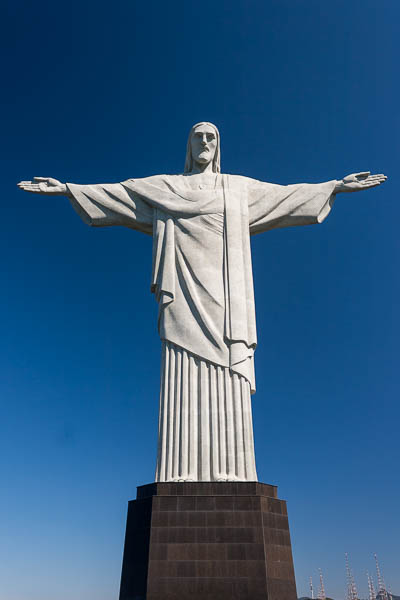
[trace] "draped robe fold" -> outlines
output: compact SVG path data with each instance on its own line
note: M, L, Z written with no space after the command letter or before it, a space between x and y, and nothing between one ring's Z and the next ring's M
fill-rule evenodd
M257 343L250 243L250 235L281 227L319 223L327 216L333 203L336 180L320 184L275 185L235 175L216 175L205 185L189 175L161 175L140 179L130 179L121 183L88 185L67 184L73 206L85 222L93 226L121 225L153 235L153 267L151 288L159 304L158 329L163 345L163 355L157 480L186 479L256 479L250 407L245 396L255 392L254 353ZM226 414L223 434L225 441L221 437L221 414L212 412L201 404L183 407L183 392L174 397L174 410L164 405L170 392L165 378L166 360L182 352L190 359L204 361L208 369L213 365L225 369L231 378L237 377L245 383L231 389L241 389L241 399L235 410L240 419L229 424ZM205 410L211 414L209 428L202 438L201 424L195 437L198 448L194 452L189 420ZM187 431L183 430L182 418L176 425L177 402L181 413L188 416ZM202 380L199 402L204 394L205 383L211 376L200 369ZM184 456L185 451L196 457L197 464L191 468ZM227 412L226 386L218 396ZM212 402L211 385L207 384L207 403ZM171 380L175 386L178 375L174 372ZM232 428L234 436L229 446L229 435ZM247 443L238 428L246 431Z

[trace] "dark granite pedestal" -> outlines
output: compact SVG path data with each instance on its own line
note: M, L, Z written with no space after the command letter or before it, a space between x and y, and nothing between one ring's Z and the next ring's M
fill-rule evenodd
M186 482L182 483L155 483L139 487L136 500L129 502L125 544L119 600L297 600L286 503L277 498L277 487L265 484L242 482Z

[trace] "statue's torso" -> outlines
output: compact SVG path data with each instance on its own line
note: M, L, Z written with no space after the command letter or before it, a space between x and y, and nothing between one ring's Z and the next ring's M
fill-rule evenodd
M229 366L229 351L224 338L225 313L224 266L224 204L223 191L220 178L213 177L189 176L180 176L175 189L203 208L198 215L174 217L176 270L179 285L176 285L174 302L163 311L161 327L171 339L171 331L178 341L186 340L186 347L195 354L204 355L218 364Z

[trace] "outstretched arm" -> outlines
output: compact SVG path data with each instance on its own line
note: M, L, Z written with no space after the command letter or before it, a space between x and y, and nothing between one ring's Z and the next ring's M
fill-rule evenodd
M32 181L22 181L17 184L20 189L33 193L52 195L59 195L70 196L67 186L56 179L52 178L40 177L34 177Z
M367 171L348 175L338 182L335 188L334 193L353 192L359 191L375 187L386 181L387 177L383 174L377 174L371 175L370 171Z
M326 218L338 193L359 191L378 186L388 178L384 174L372 175L368 171L349 175L339 181L335 180L319 184L300 184L284 186L259 182L255 182L249 186L249 217L250 231L253 235L273 228L320 223Z
M19 188L32 193L48 195L63 195L69 197L71 204L83 221L89 225L98 227L111 226L124 226L141 231L148 234L152 234L153 210L139 195L128 189L121 183L108 184L80 185L69 183L65 184L53 178L36 177L31 181L22 181L18 184Z

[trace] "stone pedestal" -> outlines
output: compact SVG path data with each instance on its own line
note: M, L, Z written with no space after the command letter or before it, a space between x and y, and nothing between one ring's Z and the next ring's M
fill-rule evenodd
M286 502L277 498L277 487L255 482L186 482L182 483L155 483L139 487L136 499L129 503L120 593L120 600L297 600Z

